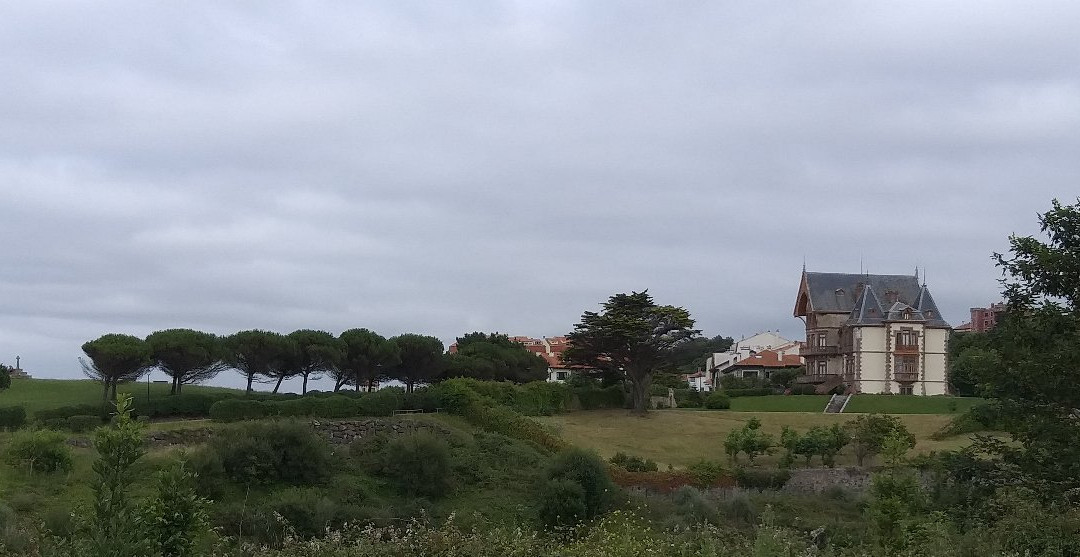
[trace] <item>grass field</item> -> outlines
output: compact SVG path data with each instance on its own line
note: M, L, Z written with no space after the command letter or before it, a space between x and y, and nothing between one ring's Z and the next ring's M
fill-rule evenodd
M633 417L623 409L573 413L537 419L566 440L576 445L597 450L605 459L620 451L654 460L662 466L682 467L702 459L725 460L722 441L731 430L741 428L752 416L760 419L766 432L778 436L784 425L803 431L813 426L844 422L853 419L852 415L790 412L752 412L677 410L654 411L644 418ZM958 436L940 441L931 440L929 436L949 422L950 415L910 414L899 416L917 439L915 452L924 453L935 450L957 449L969 443L969 436ZM851 449L847 447L837 460L841 464L855 464ZM779 453L760 459L763 464L776 463Z
M87 380L19 379L14 379L9 389L0 392L0 406L24 406L30 416L37 410L83 404L100 404L102 397L102 388L99 383ZM146 382L119 385L118 392L133 394L135 405L146 404L148 394ZM170 384L152 383L149 386L149 396L151 401L156 398L168 396ZM239 391L234 389L186 385L182 388L184 393L205 392Z
M962 413L983 400L978 398L935 396L892 395L859 394L852 397L844 413L934 414L953 414ZM731 410L742 412L822 412L830 399L830 395L769 395L771 396L739 397L731 398Z

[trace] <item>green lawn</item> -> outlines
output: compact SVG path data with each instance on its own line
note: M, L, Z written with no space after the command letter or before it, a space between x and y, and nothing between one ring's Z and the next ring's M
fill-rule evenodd
M977 398L940 396L889 395L860 394L853 396L844 413L930 414L955 414L962 413L984 400ZM771 395L767 396L739 397L731 399L731 410L742 412L822 412L830 399L830 395Z
M597 450L605 459L620 451L654 460L662 466L682 467L702 459L726 461L722 442L730 431L742 427L752 416L760 419L765 432L778 436L783 426L789 426L801 432L818 425L825 426L854 419L853 415L791 412L749 412L682 410L653 411L645 418L634 417L624 410L584 411L536 419L572 444ZM898 416L917 438L916 453L956 449L970 444L970 436L962 435L935 441L929 437L952 419L949 415L907 414ZM840 454L838 461L840 465L854 464L854 457L849 446ZM760 460L764 465L775 465L781 453L777 452ZM789 398L798 399L810 396L794 396Z
M24 406L29 416L39 410L66 406L86 404L99 404L102 399L102 388L99 383L89 380L21 379L13 379L9 389L0 392L0 406ZM117 392L133 394L135 405L146 404L148 394L146 382L122 384ZM170 385L152 382L149 386L149 396L151 401L160 397L168 396ZM182 388L184 393L205 392L239 391L234 389L186 385Z

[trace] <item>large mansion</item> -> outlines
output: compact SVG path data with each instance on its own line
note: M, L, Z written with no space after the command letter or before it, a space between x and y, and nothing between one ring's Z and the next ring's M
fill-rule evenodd
M845 384L850 393L947 394L946 348L951 328L943 319L927 287L914 275L880 275L807 272L803 270L793 315L805 321L806 341L801 355L805 358L807 375L804 381L818 384L821 391Z

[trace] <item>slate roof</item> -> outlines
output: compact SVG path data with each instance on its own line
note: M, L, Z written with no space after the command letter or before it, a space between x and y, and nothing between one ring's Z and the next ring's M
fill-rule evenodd
M927 287L919 284L918 278L912 275L883 275L805 272L804 277L809 298L811 311L825 313L849 313L848 325L870 325L879 324L886 320L893 321L907 320L921 322L933 327L948 327Z

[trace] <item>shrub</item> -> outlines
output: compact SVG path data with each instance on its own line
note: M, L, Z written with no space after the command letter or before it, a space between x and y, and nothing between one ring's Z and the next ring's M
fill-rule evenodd
M774 394L773 388L744 388L742 389L726 389L722 392L731 398L761 396L766 396Z
M314 404L312 416L324 418L346 418L355 416L359 414L359 399L339 395L329 397L320 399Z
M390 440L383 449L382 460L382 471L384 475L394 479L403 492L411 496L424 496L438 498L446 495L450 489L450 453L446 442L427 432L416 432Z
M570 405L573 395L570 389L564 385L557 383L551 383L544 381L537 381L523 384L515 390L513 408L525 415L546 416L566 411Z
M39 410L34 413L34 421L41 423L45 423L51 420L57 420L52 423L61 423L69 417L79 415L95 415L105 417L107 414L101 405L89 404L83 405L75 405L58 407L49 409Z
M82 416L72 416L66 419L65 422L66 429L76 433L83 433L88 432L102 425L102 421L99 416L89 415Z
M676 389L675 392L676 404L682 408L699 408L703 406L705 398L702 392L694 389Z
M581 408L585 410L589 410L607 408L621 408L625 407L626 401L626 397L625 393L620 385L615 385L604 388L597 388L591 385L583 388L575 388L572 394L576 397Z
M761 490L770 489L781 489L787 482L790 478L790 471L783 469L760 469L738 468L735 472L735 480L737 485L744 488Z
M708 409L730 409L730 399L722 393L718 392L713 392L705 399L704 406Z
M594 453L577 448L571 448L558 453L553 459L547 471L547 479L552 480L568 480L580 486L583 492L585 512L583 518L587 520L594 518L607 511L610 505L614 494L615 486L607 472L606 467L601 459Z
M539 505L539 514L543 523L549 526L574 526L584 521L588 515L585 491L581 485L571 479L549 479L543 485Z
M284 483L294 485L308 485L318 483L326 478L330 470L330 452L327 443L305 424L281 421L242 423L220 431L210 441L205 449L209 453L195 460L197 471L201 477L220 476L237 483L248 485L268 485L276 483Z
M399 387L389 387L370 393L366 393L358 399L356 406L356 415L369 416L390 416L396 411L405 408L405 391Z
M211 419L218 422L232 422L264 418L270 416L270 409L264 402L256 400L246 399L226 399L214 403L209 409L209 414Z
M313 415L318 401L314 398L308 397L264 403L269 406L268 411L279 417L307 417Z
M276 514L282 517L287 525L301 536L306 538L324 535L328 527L336 526L340 509L334 501L319 490L311 488L300 488L294 487L274 493L271 497L262 507L271 514Z
M817 394L816 390L816 386L812 384L794 384L790 390L790 394L795 395L813 395Z
M532 442L550 451L556 451L566 447L565 442L550 433L540 424L515 412L511 409L499 406L488 407L477 402L469 406L463 415L469 422L489 432L502 434L517 439Z
M610 463L631 472L645 472L658 470L657 464L651 460L647 460L637 456L626 454L622 452L618 452L608 460Z
M138 415L154 418L172 418L176 417L189 418L201 418L209 416L211 407L217 402L236 397L231 393L182 393L152 399L145 409L138 409Z
M706 523L714 524L718 523L716 506L706 498L700 490L691 486L682 486L673 493L673 501L676 507L675 512L686 526L696 526Z
M52 472L60 471L65 472L71 471L73 464L72 449L66 445L66 435L59 432L47 430L21 430L13 433L7 445L6 458L11 464L26 467L32 475L35 471Z
M752 464L756 456L769 453L774 445L773 436L764 433L760 430L761 424L759 419L751 417L741 429L730 431L724 443L725 452L733 462L738 462L738 456L741 452L746 454L748 461Z
M13 430L21 428L26 422L26 412L24 406L14 406L10 407L0 407L0 430Z
M696 484L702 487L711 487L720 483L722 479L727 477L727 471L723 464L715 461L705 460L700 460L688 466L687 469L693 478Z

